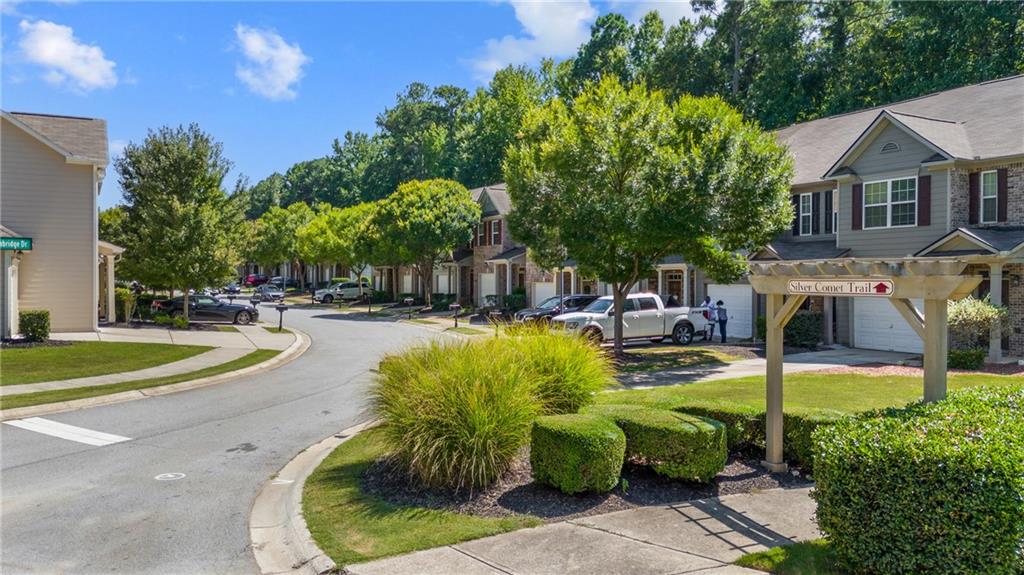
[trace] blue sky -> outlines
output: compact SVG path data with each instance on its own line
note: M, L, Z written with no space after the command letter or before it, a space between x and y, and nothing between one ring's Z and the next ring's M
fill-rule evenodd
M2 59L0 103L5 110L90 116L107 119L112 156L128 141L141 141L149 128L195 122L223 142L226 156L236 164L228 189L237 174L246 174L253 183L298 161L329 154L331 141L348 130L373 131L376 114L394 102L395 95L411 82L448 83L472 89L486 82L493 70L511 63L535 64L543 57L565 58L589 35L589 26L600 13L615 10L635 20L650 8L657 8L668 22L689 14L688 2L624 2L601 4L586 2L464 2L290 3L12 2L2 1ZM101 208L119 203L121 195L112 169L100 199Z

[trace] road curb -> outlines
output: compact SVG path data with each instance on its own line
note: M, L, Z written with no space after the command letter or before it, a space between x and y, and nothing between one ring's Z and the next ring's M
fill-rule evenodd
M148 398L222 383L272 370L287 364L301 356L311 346L311 339L306 333L289 327L296 337L295 341L287 348L273 357L263 362L237 370L207 377L149 388L129 391L64 402L58 402L5 410L0 411L0 421L45 415Z
M302 513L302 496L306 479L334 449L358 433L377 424L375 420L352 426L319 442L303 451L285 465L282 469L263 485L254 502L249 519L251 546L261 575L299 574L304 575L320 575L334 572L338 566L318 546L312 538Z

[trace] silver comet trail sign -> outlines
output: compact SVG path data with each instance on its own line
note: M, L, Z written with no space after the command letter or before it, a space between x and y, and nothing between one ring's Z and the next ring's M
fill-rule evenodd
M891 297L893 290L893 283L891 279L824 280L814 279L794 279L787 282L787 292L791 294L826 296L854 296L877 297Z

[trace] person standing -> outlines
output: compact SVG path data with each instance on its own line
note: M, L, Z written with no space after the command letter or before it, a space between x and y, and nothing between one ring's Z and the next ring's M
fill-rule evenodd
M717 320L720 329L721 343L725 344L727 339L726 326L728 319L728 313L723 301L719 299L716 303Z
M717 310L715 305L709 296L706 296L702 305L706 308L704 312L704 316L706 320L704 334L704 341L713 341L715 325L717 321Z

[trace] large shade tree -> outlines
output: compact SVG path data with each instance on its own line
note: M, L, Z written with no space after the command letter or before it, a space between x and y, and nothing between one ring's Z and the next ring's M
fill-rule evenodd
M394 193L378 203L375 210L373 225L376 245L373 252L391 254L388 259L413 268L418 275L425 302L431 304L432 270L457 247L470 241L474 227L480 218L480 209L465 187L451 180L434 179L430 180L413 180L400 185Z
M616 354L622 351L622 312L624 298L637 281L650 275L658 261L669 254L680 254L719 282L735 281L745 269L742 252L759 249L785 228L793 217L788 197L792 161L783 147L719 98L683 97L673 104L642 86L625 88L612 76L582 91L571 107L556 98L527 117L524 139L509 150L504 170L513 206L510 224L513 233L536 252L552 254L564 249L576 262L581 273L611 283L614 297L614 338Z
M235 249L241 215L235 203L230 201L223 187L223 181L232 164L222 156L222 145L194 124L187 127L165 127L150 132L141 144L130 143L115 163L123 193L125 214L123 230L125 247L132 253L132 270L143 283L184 290L217 284L233 275L237 257ZM182 306L187 317L190 306Z
M274 206L252 224L245 242L247 259L266 267L272 267L287 261L300 278L300 287L305 288L305 278L302 269L303 259L297 232L314 218L314 211L305 202L297 202L285 208Z

